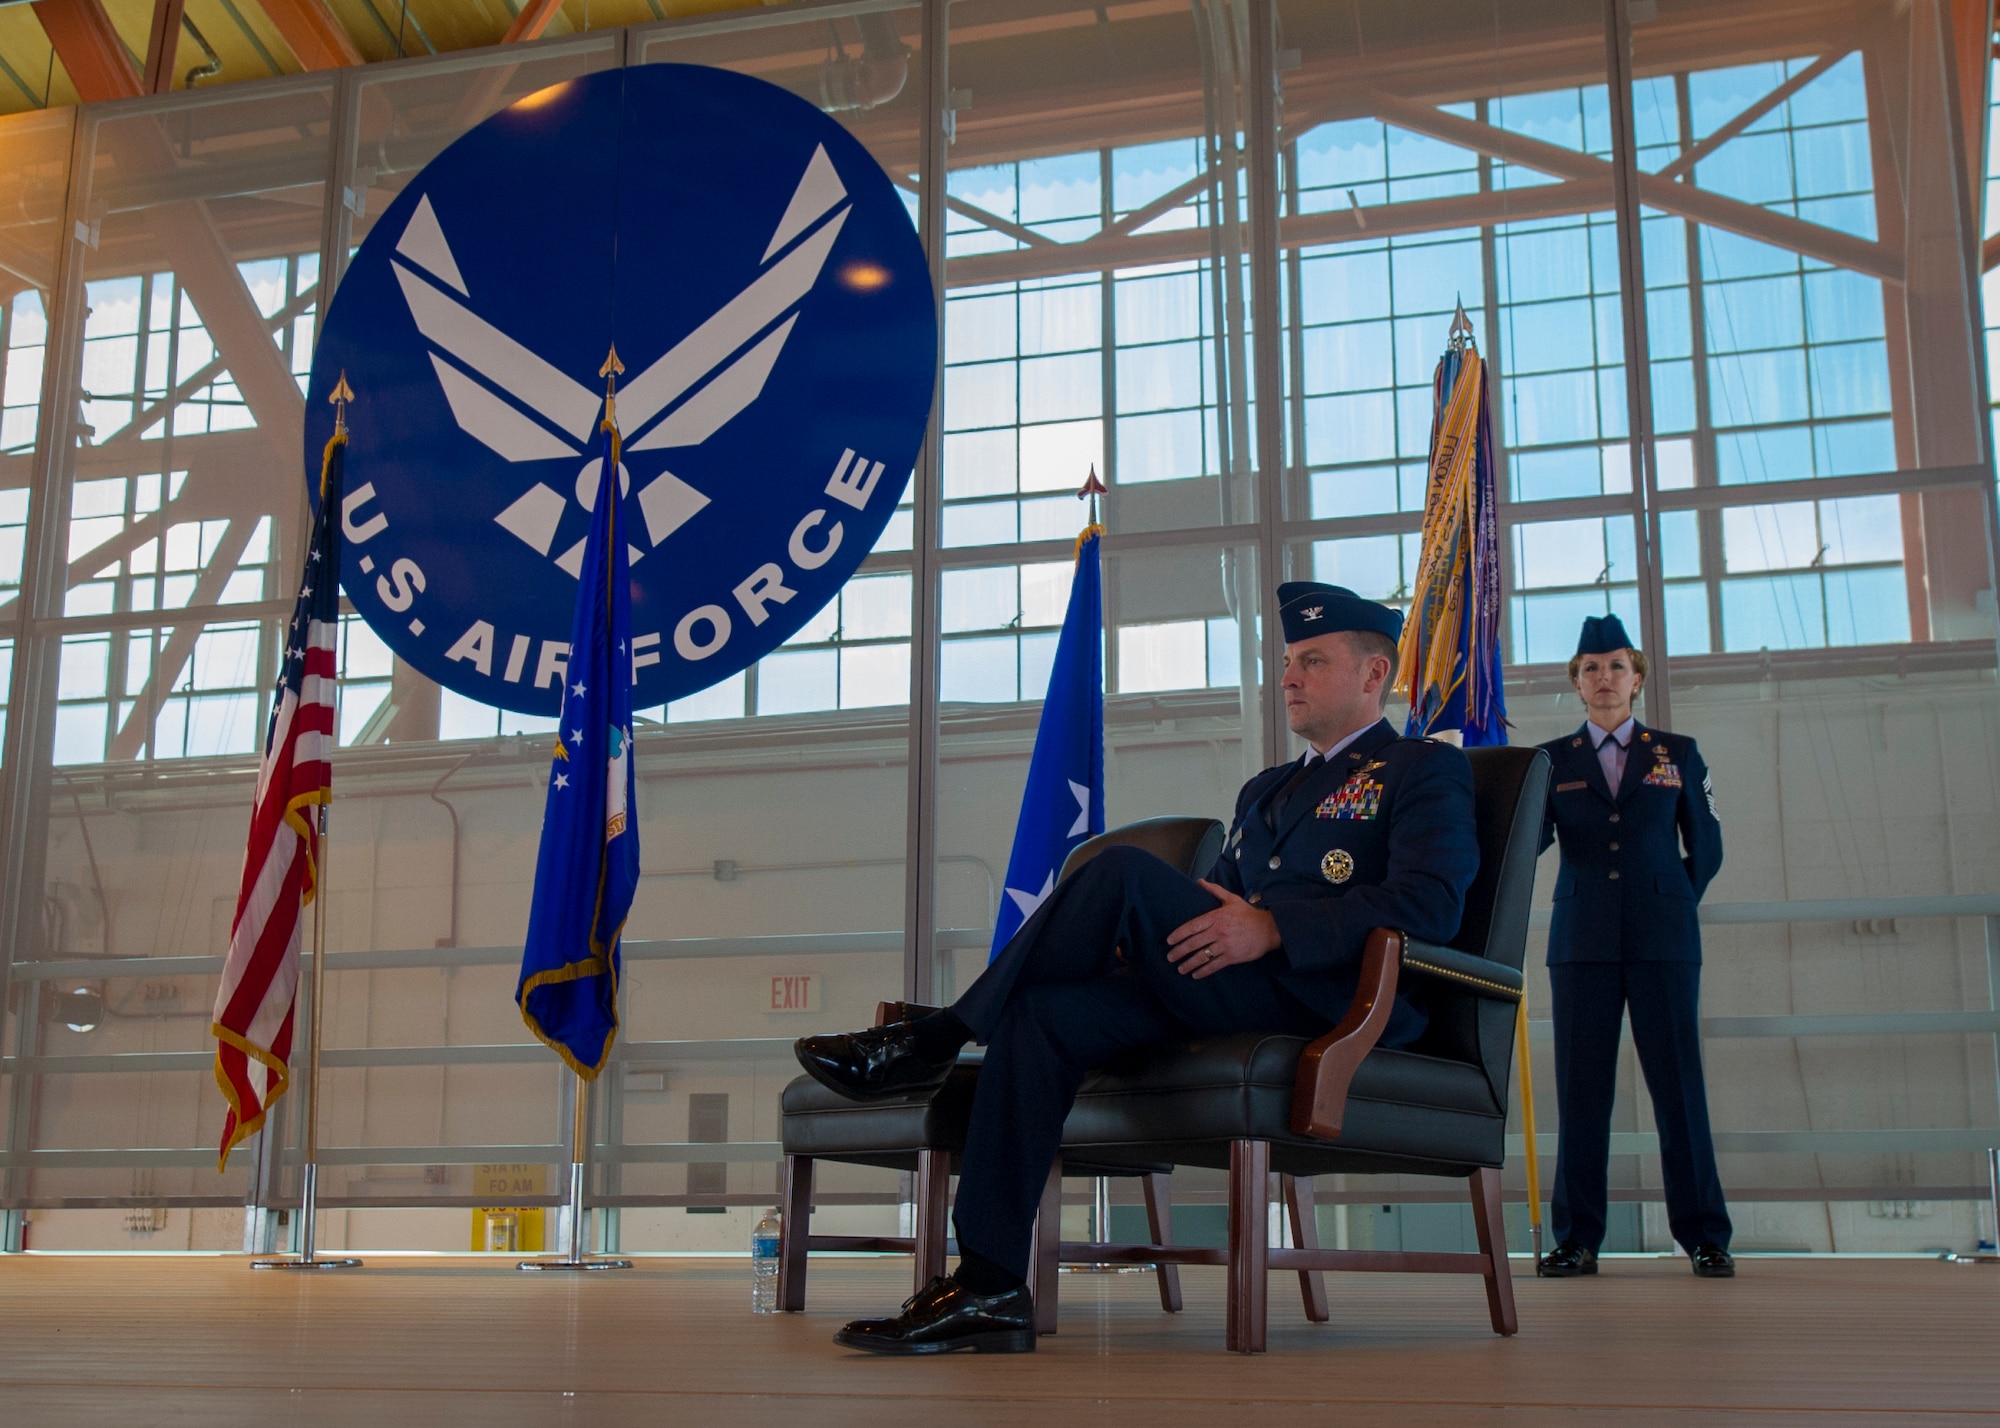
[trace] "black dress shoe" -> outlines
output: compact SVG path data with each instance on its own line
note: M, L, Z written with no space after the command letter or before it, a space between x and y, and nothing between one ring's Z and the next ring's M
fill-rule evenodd
M1560 1243L1537 1263L1536 1273L1539 1277L1566 1278L1598 1274L1597 1253L1568 1240Z
M1696 1247L1691 1254L1692 1267L1694 1276L1708 1278L1729 1278L1735 1275L1734 1257L1724 1248L1713 1244L1704 1244Z
M856 1032L804 1037L795 1043L795 1055L808 1074L834 1092L856 1100L878 1099L942 1086L956 1059L956 1053L940 1061L929 1061L919 1054L911 1022L904 1021Z
M950 1277L937 1277L906 1303L896 1318L860 1320L848 1324L833 1337L837 1344L878 1354L912 1356L967 1350L985 1353L1033 1352L1036 1347L1033 1301L1025 1285L994 1296L976 1296Z

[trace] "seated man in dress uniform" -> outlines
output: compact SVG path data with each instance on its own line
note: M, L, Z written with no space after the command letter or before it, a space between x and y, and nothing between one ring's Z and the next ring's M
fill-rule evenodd
M952 1007L868 1031L803 1038L795 1049L806 1070L829 1088L859 1100L939 1085L965 1043L985 1043L954 1213L961 1258L952 1276L935 1279L894 1318L853 1322L835 1336L841 1345L890 1354L1033 1351L1033 1303L1025 1284L1033 1225L1065 1120L1086 1071L1125 1051L1164 1042L1253 1031L1316 1037L1340 1021L1354 997L1363 947L1372 930L1387 926L1436 943L1453 936L1478 863L1470 765L1457 747L1398 735L1381 714L1395 671L1401 614L1337 586L1293 581L1277 591L1286 642L1282 686L1290 728L1310 745L1301 759L1264 771L1242 788L1222 855L1204 880L1193 879L1138 848L1109 847L1060 884ZM1407 1046L1427 1023L1420 992L1400 987L1382 1045Z

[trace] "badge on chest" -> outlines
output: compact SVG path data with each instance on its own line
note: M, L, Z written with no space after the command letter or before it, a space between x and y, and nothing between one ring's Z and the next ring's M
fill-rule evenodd
M1680 769L1672 760L1665 746L1654 745L1656 760L1653 767L1645 776L1643 782L1649 786L1673 789L1679 789L1684 785Z
M1385 765L1380 761L1374 761L1356 770L1342 786L1316 806L1315 817L1326 819L1372 820L1377 817L1385 786L1370 775Z

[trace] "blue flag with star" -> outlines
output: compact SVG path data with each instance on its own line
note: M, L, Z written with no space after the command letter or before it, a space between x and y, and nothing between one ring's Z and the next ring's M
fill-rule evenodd
M616 1034L621 932L637 885L641 860L633 797L629 565L619 478L620 441L612 402L608 399L597 465L600 477L581 567L559 727L550 776L517 1002L528 1027L584 1079L593 1079L605 1065Z
M1075 571L1035 743L996 922L990 957L995 956L1050 894L1065 859L1080 843L1104 830L1103 673L1102 598L1100 558L1101 528L1091 525L1079 540Z

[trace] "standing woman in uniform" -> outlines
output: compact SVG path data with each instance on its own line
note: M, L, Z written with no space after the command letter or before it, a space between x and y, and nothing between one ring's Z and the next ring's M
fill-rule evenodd
M1708 773L1692 738L1640 725L1631 715L1648 667L1616 615L1587 618L1569 672L1589 717L1574 734L1540 745L1552 758L1553 774L1540 848L1561 841L1547 958L1552 992L1560 1142L1551 1208L1556 1246L1537 1266L1545 1278L1595 1274L1606 1223L1609 1136L1622 1017L1629 1010L1636 1050L1655 1111L1670 1227L1700 1277L1732 1277L1731 1225L1715 1163L1702 1069L1699 1020L1700 942L1696 904L1722 863L1722 841Z

